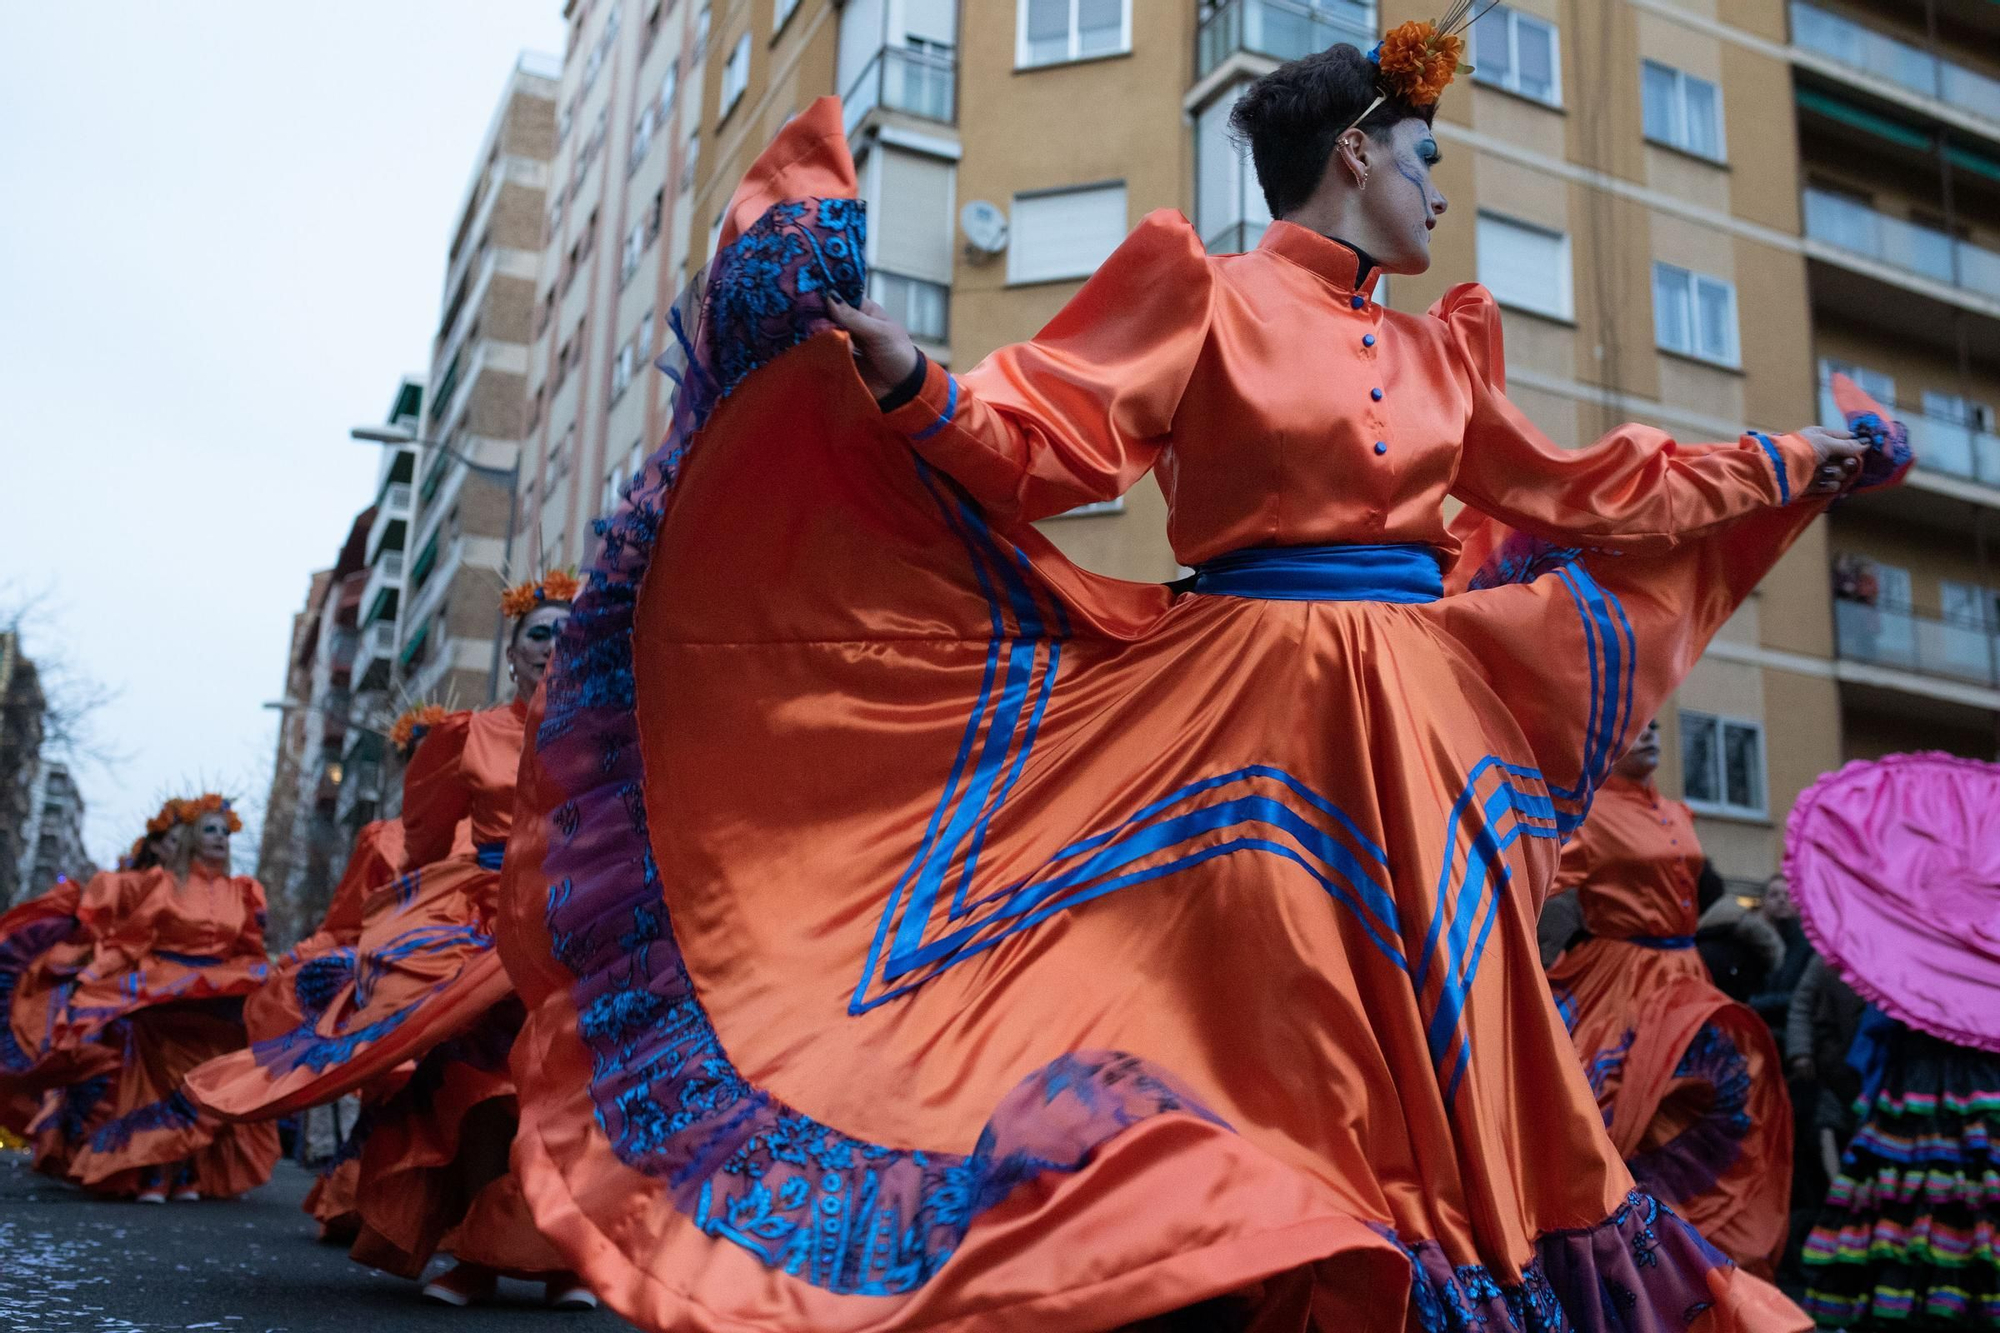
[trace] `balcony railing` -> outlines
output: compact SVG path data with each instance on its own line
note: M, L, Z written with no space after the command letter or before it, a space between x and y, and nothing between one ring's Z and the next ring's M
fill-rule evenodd
M364 629L354 665L354 680L356 688L365 690L379 688L387 684L396 649L396 624L394 620L377 620Z
M1826 191L1807 188L1804 194L1805 229L1808 237L1888 265L1994 299L2000 299L2000 254L1955 238L1939 230L1892 217L1854 199Z
M1945 102L1965 112L2000 123L2000 80L1937 57L1922 49L1815 6L1795 0L1791 7L1792 36L1796 46L1892 83L1908 91Z
M851 133L870 112L880 107L947 124L955 123L955 60L951 55L900 47L883 47L843 94L847 132Z
M1834 603L1839 654L1842 658L1990 687L2000 685L2000 635L1982 624L1921 615L1907 608L1837 598Z
M1197 36L1197 78L1205 77L1232 54L1245 51L1288 62L1345 41L1365 50L1375 43L1376 5L1358 0L1222 0L1205 8Z
M379 512L386 514L407 516L410 512L413 492L409 482L394 482L385 487L380 504Z
M876 268L869 276L869 294L906 328L914 339L944 345L949 341L950 288L945 285Z
M1888 404L1883 404L1909 427L1918 467L2000 487L2000 436L1968 424ZM1823 424L1843 426L1845 420L1835 404L1830 387L1822 384L1820 394L1820 414Z

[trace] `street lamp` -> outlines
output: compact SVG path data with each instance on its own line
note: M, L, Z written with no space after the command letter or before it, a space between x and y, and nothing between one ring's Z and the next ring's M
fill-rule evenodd
M436 450L487 481L507 488L507 515L503 548L502 585L511 567L520 474L518 459L513 467L502 469L478 463L444 442L422 438L406 428L395 426L364 426L350 429L350 437L356 441L387 446L417 446ZM497 608L489 682L489 700L497 702L505 625L505 610Z

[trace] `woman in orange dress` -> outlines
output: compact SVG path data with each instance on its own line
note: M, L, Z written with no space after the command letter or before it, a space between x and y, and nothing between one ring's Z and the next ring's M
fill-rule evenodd
M92 938L91 954L57 1023L57 1043L70 1049L102 1039L120 1049L109 1110L68 1163L68 1177L92 1192L149 1202L235 1197L266 1181L280 1150L275 1126L231 1126L198 1111L182 1086L189 1072L204 1061L245 1044L241 998L261 984L269 968L264 948L265 903L262 887L251 877L229 875L229 838L241 823L219 795L170 803L175 823L165 836L159 867L96 879L83 894L77 915Z
M279 1038L318 1017L342 985L351 979L367 893L396 879L403 859L402 825L396 820L372 821L361 828L321 925L275 960L266 983L244 1001L244 1022L251 1044ZM301 1207L320 1224L321 1238L350 1243L358 1233L359 1223L353 1199L360 1165L352 1153L337 1149L323 1164Z
M1498 310L1481 288L1457 287L1426 317L1375 303L1377 271L1422 272L1443 202L1432 181L1431 103L1403 75L1438 34L1398 30L1376 64L1346 46L1279 68L1238 109L1278 222L1253 254L1211 257L1178 215L1151 216L1037 338L949 374L862 300L866 239L839 103L825 98L791 121L735 193L712 267L671 318L682 347L674 426L611 521L546 683L503 881L500 947L530 1015L514 1051L522 1116L513 1159L540 1226L619 1314L649 1330L1109 1329L1169 1314L1204 1329L1805 1329L1806 1319L1634 1185L1607 1138L1539 968L1534 915L1591 791L1716 627L1844 480L1859 443L1816 431L1689 451L1640 426L1577 453L1553 447L1505 399ZM1190 591L1116 582L1069 565L1030 522L1122 491L1156 468ZM1526 534L1481 530L1469 566L1439 512L1448 491Z
M1565 952L1549 969L1550 984L1612 1141L1641 1188L1668 1203L1723 1252L1758 1274L1771 1277L1786 1240L1789 1220L1793 1119L1778 1052L1767 1027L1755 1013L1717 989L1695 949L1696 890L1703 854L1686 806L1663 798L1651 780L1659 758L1658 723L1649 722L1599 792L1589 817L1563 848L1556 890L1577 889L1588 939Z
M458 1259L457 1267L423 1287L426 1297L462 1306L485 1299L503 1273L544 1281L551 1304L575 1307L595 1303L533 1226L507 1161L515 1120L515 1091L507 1060L522 1013L492 944L495 897L510 829L526 713L568 611L575 580L557 572L507 594L509 661L517 694L508 705L472 712L427 711L398 737L414 745L403 778L404 875L378 891L366 908L352 975L310 1021L201 1071L190 1083L202 1104L230 1118L267 1118L367 1088L366 1105L351 1144L359 1152L354 1197L360 1228L351 1257L396 1275L418 1279L440 1249Z

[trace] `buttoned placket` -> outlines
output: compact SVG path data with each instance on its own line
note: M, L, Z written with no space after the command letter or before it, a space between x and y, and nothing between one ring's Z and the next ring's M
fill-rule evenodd
M1363 413L1367 437L1373 440L1372 451L1379 459L1389 453L1387 410L1381 406L1385 399L1385 389L1382 383L1379 350L1382 307L1357 291L1350 298L1350 307L1369 321L1369 328L1360 336L1360 358L1370 373L1369 402Z

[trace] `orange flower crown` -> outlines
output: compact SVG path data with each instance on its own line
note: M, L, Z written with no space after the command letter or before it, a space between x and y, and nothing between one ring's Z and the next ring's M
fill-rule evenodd
M550 603L572 603L581 589L580 579L570 570L559 569L549 571L538 580L527 581L503 591L500 606L507 617L516 618L527 615L539 606Z
M1499 0L1488 0L1482 8L1476 0L1456 0L1446 15L1436 21L1412 20L1394 27L1367 55L1379 68L1378 95L1347 128L1353 128L1391 96L1415 108L1432 107L1457 75L1471 72L1473 67L1463 61L1466 44L1464 33Z
M156 815L146 822L147 837L157 836L166 832L178 824L195 824L208 813L222 813L225 817L230 833L240 832L243 826L230 801L219 794L213 792L190 798L168 798ZM134 856L142 848L145 837L134 843Z
M429 704L410 708L398 717L388 733L389 742L400 751L406 752L419 742L429 730L448 716L448 712L441 704Z

